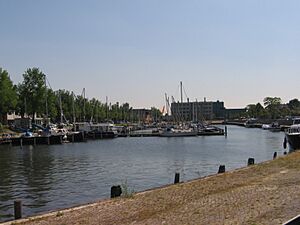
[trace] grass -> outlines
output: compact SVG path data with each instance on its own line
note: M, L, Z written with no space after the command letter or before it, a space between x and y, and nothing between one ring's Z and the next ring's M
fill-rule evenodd
M127 180L125 180L121 185L122 192L121 196L125 198L130 198L134 196L132 195L136 192L134 190L129 188L128 185Z
M60 217L64 215L63 212L59 211L58 211L56 215L56 217Z

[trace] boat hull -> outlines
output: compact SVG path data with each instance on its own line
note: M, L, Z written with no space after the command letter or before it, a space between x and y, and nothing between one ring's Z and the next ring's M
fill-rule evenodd
M286 138L288 143L291 150L295 150L300 149L300 134L286 134Z
M106 131L108 132L88 132L86 136L90 139L108 139L117 137L116 133L115 133L111 131Z
M164 132L159 135L162 137L186 137L193 136L197 136L197 132Z

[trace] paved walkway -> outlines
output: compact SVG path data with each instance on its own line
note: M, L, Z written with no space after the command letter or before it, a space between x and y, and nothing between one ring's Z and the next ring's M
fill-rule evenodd
M253 225L264 224L268 225L281 224L299 214L300 214L300 152L296 152L275 160L226 173L201 179L144 192L136 194L132 197L128 198L119 198L111 200L106 200L96 203L63 211L53 213L21 221L21 224L58 224L56 225L79 224L83 225L92 224L168 224L173 225L180 224L231 224L246 224ZM14 224L18 224L15 220Z

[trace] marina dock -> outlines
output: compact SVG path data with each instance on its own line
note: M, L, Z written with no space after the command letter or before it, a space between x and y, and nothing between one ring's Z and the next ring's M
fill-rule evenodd
M282 224L300 214L300 179L299 175L300 163L300 152L295 152L285 156L273 160L224 173L201 178L186 182L154 189L134 194L133 196L116 198L97 202L69 209L57 211L29 218L5 223L2 225L20 224L24 225L39 224L126 224L242 224Z

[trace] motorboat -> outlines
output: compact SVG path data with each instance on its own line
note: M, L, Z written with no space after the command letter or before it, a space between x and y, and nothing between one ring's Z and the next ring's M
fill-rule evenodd
M161 132L160 135L162 137L182 137L193 136L197 136L198 132L197 130L191 128L187 129L181 129L171 128L167 128Z
M285 131L284 147L286 148L288 143L291 150L295 150L300 149L300 118L298 118L293 120L293 125Z

